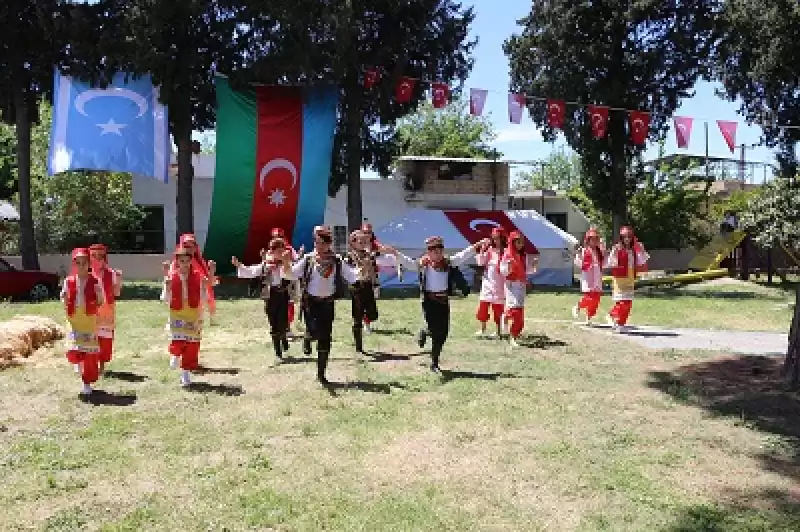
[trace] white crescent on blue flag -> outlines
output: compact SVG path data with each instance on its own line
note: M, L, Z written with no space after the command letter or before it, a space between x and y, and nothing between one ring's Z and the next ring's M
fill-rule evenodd
M170 151L167 110L158 100L159 94L158 88L153 86L150 75L125 81L126 73L117 73L107 89L93 88L88 84L62 74L56 69L52 127L47 171L51 175L71 170L91 170L128 172L152 177L167 182Z

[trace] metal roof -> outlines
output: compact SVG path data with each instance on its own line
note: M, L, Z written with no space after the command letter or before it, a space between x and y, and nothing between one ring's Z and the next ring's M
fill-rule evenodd
M424 156L399 156L396 160L405 161L426 161L449 162L479 163L502 163L506 164L507 162L500 159L495 160L489 159L459 158L436 157Z

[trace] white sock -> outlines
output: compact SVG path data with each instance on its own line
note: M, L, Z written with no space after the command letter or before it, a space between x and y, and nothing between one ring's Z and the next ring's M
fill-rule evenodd
M93 391L90 385L85 383L84 382L83 387L81 393L83 395L90 395L92 392Z
M75 373L80 374L81 372L80 364L75 364L73 365Z
M181 379L181 383L183 386L187 386L191 383L190 374L188 370L182 370Z
M179 365L179 357L177 356L172 356L170 362L170 369L177 369Z

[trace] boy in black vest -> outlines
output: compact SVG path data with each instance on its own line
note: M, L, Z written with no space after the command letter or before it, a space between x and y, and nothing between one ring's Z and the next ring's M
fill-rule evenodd
M425 240L427 252L419 259L414 260L390 248L407 269L419 271L420 287L423 313L427 328L419 331L419 346L424 347L428 334L432 342L432 355L431 372L440 373L439 360L443 346L447 339L449 332L450 310L449 301L450 275L449 271L451 266L457 267L467 262L476 252L479 248L488 243L488 239L472 245L449 257L444 254L444 243L441 236L432 236Z
M303 256L291 266L292 275L301 281L301 310L306 326L306 331L303 343L303 354L311 354L311 341L317 341L317 379L324 385L328 384L325 373L330 352L335 299L342 296L343 287L347 284L353 284L357 279L357 270L342 261L340 257L332 251L333 236L329 226L316 226L313 231L314 237L314 250Z

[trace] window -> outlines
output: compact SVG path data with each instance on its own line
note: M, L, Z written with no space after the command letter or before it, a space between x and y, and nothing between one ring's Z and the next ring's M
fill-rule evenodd
M449 163L440 164L438 168L438 180L472 180L473 178L472 174L474 163L462 162L447 162Z
M346 252L348 247L348 241L347 226L333 226L334 248L334 252L341 254Z
M12 271L12 267L4 260L0 259L0 272L3 272Z
M164 209L163 205L157 205L153 206L142 206L145 216L140 228L131 232L129 242L124 247L134 252L141 253L163 254L165 250L164 217Z
M546 213L545 217L549 222L565 232L567 231L567 213Z

